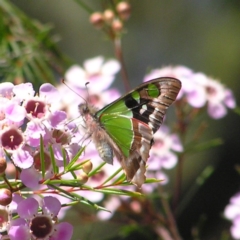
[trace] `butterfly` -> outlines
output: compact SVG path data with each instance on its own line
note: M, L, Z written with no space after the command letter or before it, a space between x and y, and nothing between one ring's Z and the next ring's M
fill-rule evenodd
M145 181L146 163L149 157L149 152L153 143L153 135L160 127L167 109L175 100L181 88L181 82L174 78L166 77L162 77L145 82L123 96L99 110L85 103L79 104L79 110L84 122L87 135L91 138L97 149L100 157L107 163L113 164L113 156L117 158L126 174L127 180L131 182L140 188Z

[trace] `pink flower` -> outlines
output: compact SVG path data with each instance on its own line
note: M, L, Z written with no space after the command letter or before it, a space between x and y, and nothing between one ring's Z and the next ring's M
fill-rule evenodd
M66 222L58 223L58 219L57 217L58 213L61 208L61 204L56 198L49 196L42 198L41 207L41 213L38 213L39 204L36 199L32 198L28 198L23 200L19 202L17 208L17 212L20 218L12 221L11 226L8 233L11 239L12 240L17 240L19 239L24 240L28 240L32 238L41 239L46 239L55 240L59 239L66 240L70 240L72 236L73 232L73 226Z
M182 145L177 135L169 133L169 129L165 126L162 125L160 129L155 133L154 138L154 143L150 152L150 157L148 161L148 170L157 171L161 169L162 168L169 169L174 168L177 162L177 157L175 153L173 151L181 152L183 149Z
M226 88L218 81L212 79L202 73L195 73L190 69L183 66L169 66L161 69L153 69L149 74L144 77L144 82L154 78L165 77L173 77L179 79L182 83L182 88L179 93L177 99L178 100L185 96L187 101L192 107L196 108L200 108L207 104L208 113L210 117L217 119L221 118L227 114L227 108L234 108L236 104L233 96L232 91Z
M227 107L230 108L234 108L235 106L235 100L231 91L223 86L221 83L217 81L210 78L207 79L209 80L205 82L207 83L203 83L206 90L206 94L208 103L208 112L211 117L215 119L218 119L224 117L227 113Z

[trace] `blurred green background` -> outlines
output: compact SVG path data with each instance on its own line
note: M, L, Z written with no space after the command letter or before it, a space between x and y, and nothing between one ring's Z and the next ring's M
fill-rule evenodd
M132 7L131 17L126 23L126 33L123 38L124 57L132 87L138 86L148 69L169 65L184 65L198 72L202 72L215 78L219 79L233 91L238 103L240 99L239 93L240 87L240 0L183 0L179 1L165 0L157 0L145 1L133 0L129 2ZM224 145L207 152L192 156L185 162L184 175L184 193L188 193L191 188L191 184L207 165L216 166L216 170L203 186L193 192L192 196L183 197L183 208L177 219L180 232L184 239L191 239L191 228L205 218L201 239L218 239L221 231L230 227L230 223L223 220L221 214L230 197L240 189L240 179L234 167L240 160L240 143L239 139L240 133L239 116L229 111L228 115L220 120L207 120L210 127L204 137L208 139L215 137L221 137L224 141ZM11 0L14 4L24 11L27 15L44 23L52 23L54 27L53 34L60 36L59 48L76 63L81 64L85 60L100 55L107 57L114 57L113 46L105 37L101 31L97 31L89 22L89 15L73 0ZM102 11L100 0L85 0L95 11ZM120 75L113 85L123 90ZM104 235L104 229L109 232L109 224L100 225ZM94 233L100 229L92 227ZM174 171L168 174L174 175Z

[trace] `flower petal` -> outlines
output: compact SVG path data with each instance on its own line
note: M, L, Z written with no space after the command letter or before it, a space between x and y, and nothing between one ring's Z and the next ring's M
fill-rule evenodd
M227 89L225 91L225 97L224 101L225 105L229 108L235 108L236 106L236 104L235 99L231 90Z
M73 65L66 71L65 76L66 80L70 83L71 83L75 86L82 88L85 88L86 81L85 80L85 72L81 67L77 65Z
M175 166L177 162L177 156L174 154L170 152L166 152L164 155L160 156L159 155L160 162L161 160L162 167L166 168L167 169L172 169L174 166L175 168Z
M14 86L13 91L16 96L20 99L22 100L30 97L34 96L35 92L33 88L32 83L28 82L29 83L22 83Z
M31 154L29 152L22 149L17 149L19 150L14 151L12 155L12 159L15 165L19 167L20 168L25 169L31 167L33 163L33 158Z
M171 134L171 138L172 142L171 149L178 152L182 152L183 150L183 146L180 140L180 139L177 134Z
M104 64L102 67L102 73L108 75L114 75L120 70L120 66L119 62L113 59L111 60L110 60L105 63Z
M28 198L20 202L17 208L17 211L20 217L26 219L30 219L34 216L33 215L37 213L39 205L36 199L32 198Z
M60 211L61 207L61 203L60 202L57 198L51 196L47 196L43 198L43 204L42 208L45 213L50 213L54 215L55 216L57 216L59 211Z
M52 237L50 237L50 240L60 240L58 239L65 240L71 240L73 233L73 226L70 224L66 222L61 222L63 223L59 223L56 227L56 232L54 233Z
M8 97L12 96L12 94L14 86L12 83L8 82L4 82L0 84L0 96L3 97Z
M18 239L25 240L29 240L31 238L29 228L27 226L21 225L17 226L16 224L16 226L12 226L9 230L8 233L11 240L20 240Z
M5 113L6 117L7 118L13 122L17 122L16 123L23 121L26 115L26 111L25 108L24 108L13 102L9 102L9 105L8 103L5 109Z
M193 107L198 108L203 107L205 104L207 99L206 98L206 94L204 89L200 86L196 86L196 88L190 92L187 93L187 100L189 104Z
M99 56L91 59L87 59L84 63L84 67L88 74L93 74L97 73L101 71L101 69L104 59L102 56Z
M60 96L59 93L56 88L52 85L48 83L43 83L45 84L42 84L39 90L40 96L40 97L45 99L48 103L55 102L60 100Z
M209 116L215 119L218 119L224 117L227 113L227 111L224 105L220 103L216 104L213 104L209 103L208 106L208 112Z
M20 175L20 178L24 184L26 186L31 189L37 189L39 186L40 175L39 174L35 169L34 167L30 167L32 168L24 169L23 169Z
M54 127L55 127L60 123L64 121L67 117L67 116L66 112L60 111L55 111L49 118L50 123L51 121L51 126Z
M21 195L17 193L13 193L13 196L12 201L9 205L9 210L13 213L15 213L18 205L23 199L24 201L24 199Z

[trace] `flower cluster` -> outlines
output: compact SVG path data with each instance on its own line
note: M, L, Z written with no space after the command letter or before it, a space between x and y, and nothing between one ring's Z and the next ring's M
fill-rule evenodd
M231 197L230 202L225 208L224 212L224 216L228 219L232 221L232 225L230 229L231 234L234 239L240 239L240 193L238 193Z
M182 83L182 88L178 96L178 100L185 97L189 105L195 108L200 108L207 104L207 110L210 117L217 119L224 117L227 113L227 108L235 108L236 104L231 90L223 86L220 82L209 77L202 73L195 73L190 69L184 66L178 66L174 67L170 66L159 69L153 69L149 74L145 76L144 81L147 81L159 77L173 77L179 79Z
M1 161L5 161L5 152L16 168L20 173L19 177L21 181L17 187L12 189L13 192L24 186L33 190L40 189L42 184L46 179L55 178L60 178L53 169L50 154L55 160L56 167L60 168L71 160L81 148L78 137L80 137L75 124L67 122L67 116L65 112L58 110L54 104L60 100L60 96L56 88L50 84L46 83L41 86L38 94L36 94L31 83L24 83L17 85L10 83L2 83L0 86L1 115L0 126L0 155ZM2 192L1 197L1 204L3 204L4 195ZM6 167L1 168L1 174L4 174ZM28 232L18 228L17 232L21 231ZM17 239L12 236L11 239ZM52 236L52 232L48 233ZM12 226L13 222L9 224ZM42 164L44 161L44 167Z
M2 115L1 122L1 128L0 139L2 154L3 158L3 149L9 153L14 165L21 169L22 169L20 177L25 186L32 188L37 187L41 177L39 173L41 169L40 160L40 137L43 141L45 165L46 174L49 178L52 173L49 152L49 146L51 145L55 159L59 167L63 166L63 155L62 148L64 148L68 161L79 151L80 147L75 141L74 143L77 127L72 123L68 124L66 121L67 117L66 113L55 108L54 103L60 101L60 96L56 88L49 84L44 84L40 87L39 94L36 96L31 83L25 83L13 86L15 85L8 83L0 83L1 99L1 111Z
M50 84L43 84L39 90L39 94L36 94L31 83L25 83L17 85L10 83L0 83L0 99L1 103L0 116L0 174L10 178L14 172L19 179L11 191L6 188L1 189L0 196L0 203L3 207L0 214L2 219L1 232L6 232L11 239L17 239L20 235L24 239L34 238L43 239L59 239L57 234L65 234L66 238L60 239L71 239L72 231L68 223L57 224L57 218L61 218L68 207L61 208L61 203L67 206L70 201L82 200L91 204L90 200L97 202L103 198L104 194L100 192L85 191L90 188L96 188L108 178L113 170L107 172L107 167L95 172L89 179L88 174L93 167L97 168L101 162L95 150L93 155L91 155L91 144L86 148L90 150L84 154L84 159L91 158L97 158L93 165L89 160L85 161L78 160L83 149L81 143L86 145L84 133L80 133L78 106L81 100L86 98L92 105L101 106L121 95L114 89L106 90L114 79L116 73L120 67L118 61L112 60L105 62L101 56L84 62L84 69L75 65L66 74L68 85L60 85L58 89ZM66 102L73 99L75 109L69 107L75 114L69 115L77 118L70 122L66 112L60 109L66 109ZM34 198L27 198L13 193L21 190L23 195L25 186L31 190L27 195L33 193ZM51 204L59 207L53 214L50 209L47 216L45 210L47 205L41 204L47 201ZM90 82L92 86L97 86L86 91L86 82ZM100 89L94 81L108 83L107 85L102 84ZM78 188L89 180L88 187L80 189ZM42 207L39 214L39 206L34 197L38 199ZM14 171L9 172L10 163L15 167ZM68 91L68 98L64 97L63 89ZM77 77L73 82L71 77L76 75L72 73L77 73ZM47 228L43 231L39 231L43 224ZM115 164L115 171L119 171L120 166ZM20 218L15 220L11 218L17 214ZM6 162L6 153L10 161ZM39 194L46 197L39 199ZM102 91L101 95L97 94L98 90ZM89 200L84 200L84 195ZM72 91L80 94L80 97ZM67 197L66 192L69 192Z
M129 18L131 13L131 9L130 4L126 1L119 1L114 8L115 9L109 8L108 8L103 12L93 12L90 17L90 23L95 27L98 29L102 29L111 39L114 39L118 37L122 34L123 30L124 22Z

